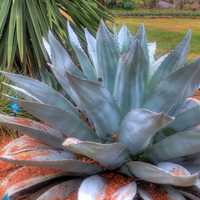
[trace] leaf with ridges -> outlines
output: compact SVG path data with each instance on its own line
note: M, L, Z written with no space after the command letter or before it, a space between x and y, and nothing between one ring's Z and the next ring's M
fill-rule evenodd
M196 99L192 98L188 98L179 112L175 117L175 119L168 127L173 129L178 132L187 130L196 126L200 124L200 101Z
M23 90L27 91L28 94L30 94L41 102L47 104L55 106L68 111L72 111L72 112L76 113L76 110L72 104L63 96L61 94L44 83L37 80L35 80L26 76L16 74L5 72L0 72L5 76L17 86L17 88L21 88ZM22 93L24 92L22 91L21 91Z
M116 133L119 127L120 119L121 118L117 106L108 90L106 88L102 87L100 83L80 79L69 74L67 74L68 79L70 83L70 86L73 88L77 95L79 99L81 109L86 112L89 118L93 122L96 129L97 135L102 139L109 139L113 136L112 135Z
M149 95L144 104L144 107L148 109L152 110L156 112L163 112L172 114L176 111L177 107L177 105L179 105L184 102L186 98L192 96L195 89L199 88L200 80L199 81L200 71L200 59L199 59L194 62L183 67L175 72L170 74L167 78L163 80L155 87L150 95Z
M80 70L78 68L73 62L70 57L68 53L61 44L55 37L52 32L49 31L48 36L48 40L50 48L51 55L49 55L51 59L52 65L55 66L56 69L62 73L66 71L73 74L77 76L82 76L82 74Z
M42 185L51 180L59 177L63 176L64 173L60 171L52 169L43 168L27 167L22 167L10 173L1 183L1 190L0 199L4 199L2 197L7 195L10 199L16 199L16 197L19 197L21 193L24 194L30 194L30 193L33 189L39 187L40 189Z
M182 194L178 191L170 187L167 187L166 189L168 198L170 199L168 200L186 200Z
M164 184L177 186L186 187L195 185L195 184L198 179L198 174L191 175L187 174L183 174L175 173L179 170L180 166L175 164L171 163L171 167L172 166L170 170L168 170L164 168L158 167L154 165L148 163L137 161L133 161L128 163L129 170L137 177L143 180L154 183L160 184Z
M168 56L162 63L158 69L154 74L151 80L151 89L153 89L156 85L173 72L183 67L186 62L186 57L189 50L190 42L192 33L193 32L189 31L188 32L184 38L181 42L181 43L177 45L177 46Z
M28 165L32 166L52 168L62 170L63 172L75 175L87 174L96 173L102 170L102 168L94 164L87 163L83 162L82 161L77 159L75 155L70 152L65 150L65 151L52 148L37 141L23 136L23 137L14 140L6 146L5 147L0 153L0 159L9 162L15 163L19 165Z
M175 135L170 136L155 144L151 147L146 152L152 159L161 161L163 160L167 160L184 156L186 156L194 154L198 152L200 152L200 128L195 128L197 129L193 129L186 131L174 134Z
M103 22L102 22L97 33L97 55L98 69L100 69L103 71L97 73L100 74L100 77L103 81L104 86L112 93L113 91L114 84L114 80L116 75L117 67L119 56L119 54L117 44L113 36Z
M122 54L128 51L130 46L134 39L133 35L130 33L127 27L128 26L122 26L117 36L119 48L120 49L120 53Z
M94 132L92 132L82 120L78 116L71 112L67 112L56 107L50 105L37 103L33 102L29 102L25 101L15 100L16 103L17 101L19 105L23 107L26 111L42 121L47 123L54 128L59 130L67 137L75 137L84 140L88 140L92 141L97 139L97 137Z
M72 47L75 52L79 62L82 70L85 76L90 80L97 80L97 77L95 73L95 69L91 62L90 61L87 55L84 51L75 32L73 30L69 22L68 23L68 27L69 39Z
M48 126L32 120L31 119L15 117L11 117L6 115L0 114L0 124L10 128L12 129L16 129L20 132L30 136L43 142L51 146L59 148L62 148L62 142L64 139L64 137L61 132L58 131Z
M129 51L121 56L118 67L115 81L114 92L114 96L119 106L123 112L122 114L125 115L131 109L140 107L143 99L145 84L148 78L148 64L144 58L144 53L143 49L140 44L136 39L135 41L132 45Z
M169 54L164 54L164 55L157 59L155 62L151 63L150 62L149 71L149 81L151 79L154 74L160 66L164 60L165 60L168 55Z
M96 38L94 37L93 36L87 29L83 29L85 30L85 36L87 43L87 47L88 53L90 57L90 58L92 61L94 66L95 66L97 77L101 77L101 74L99 74L99 70L100 71L102 70L98 69L97 55L96 44Z
M81 141L75 138L67 138L63 144L67 149L77 154L80 154L88 157L100 163L100 165L105 167L111 169L119 167L123 164L129 160L129 155L127 151L125 146L119 143L104 144L91 142L83 141Z
M72 193L77 191L80 185L81 180L70 180L56 185L52 187L49 189L38 198L35 200L53 200L58 199L63 200L67 199L68 196Z
M150 66L151 65L156 62L155 57L157 45L157 43L155 42L151 43L148 43L148 47L149 57Z
M129 112L126 116L122 122L120 129L119 140L122 143L126 145L130 152L130 153L134 155L144 150L150 145L155 134L161 129L168 125L168 124L174 119L170 117L161 113L155 113L148 110L142 109L137 109Z

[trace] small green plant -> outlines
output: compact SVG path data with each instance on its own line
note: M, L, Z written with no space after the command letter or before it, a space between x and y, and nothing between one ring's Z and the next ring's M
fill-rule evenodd
M118 32L112 35L102 21L95 39L86 28L87 53L82 47L72 27L68 23L69 40L81 67L79 69L66 51L50 31L44 43L51 61L50 68L65 91L66 96L56 91L44 83L22 75L2 72L13 84L6 85L22 95L23 99L14 99L10 97L11 101L16 102L24 109L39 120L39 122L31 119L0 115L0 123L25 134L13 141L1 150L0 159L18 164L17 170L9 174L1 181L0 199L35 199L39 200L68 199L78 200L97 199L104 199L130 200L138 198L148 200L154 199L148 189L155 183L160 196L165 195L164 199L199 199L199 173L200 168L198 164L200 148L200 130L198 126L200 122L200 116L199 101L190 98L199 86L200 82L200 59L188 64L187 57L191 35L190 30L173 51L155 60L156 44L147 42L144 26L141 26L136 34L132 35L125 26ZM117 187L112 188L111 193L107 188L119 175L124 181L117 181Z

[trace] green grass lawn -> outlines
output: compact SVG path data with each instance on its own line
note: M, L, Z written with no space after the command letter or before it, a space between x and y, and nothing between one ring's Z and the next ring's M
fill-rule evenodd
M144 23L148 34L148 40L151 41L157 41L158 49L158 54L162 54L166 52L175 47L178 42L180 41L188 29L192 29L193 33L193 35L191 45L191 51L189 55L189 59L194 58L200 56L200 19L177 18L152 18L124 17L116 17L114 22L118 25L120 25L124 24L128 26L131 31L135 32L140 23L141 24Z

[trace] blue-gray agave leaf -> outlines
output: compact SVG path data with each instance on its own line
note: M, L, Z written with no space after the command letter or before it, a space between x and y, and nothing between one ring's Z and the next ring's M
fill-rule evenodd
M192 96L195 89L199 88L200 78L199 80L200 74L200 59L199 59L194 62L183 67L175 72L170 74L167 78L162 81L154 88L152 92L148 97L145 102L144 107L148 109L152 110L156 112L163 112L173 114L175 113L177 106L184 102L186 98Z
M111 95L108 90L99 83L80 79L69 74L67 74L67 75L70 85L76 93L79 99L81 109L86 112L89 118L93 122L97 135L102 139L108 139L110 140L112 136L116 134L118 130L121 118L118 107L117 106Z
M188 171L181 166L173 163L163 163L157 166L147 163L139 161L133 161L128 163L129 170L137 177L143 180L154 183L161 184L167 184L171 185L184 187L193 186L195 185L198 179L198 174L191 175ZM180 175L176 175L176 170L179 170L183 173Z
M64 137L62 133L48 126L38 122L34 121L30 119L15 117L8 116L6 115L0 114L0 124L12 129L19 131L21 133L23 133L41 141L44 142L44 143L57 148L62 148L62 142L64 139Z
M63 199L67 199L71 193L76 192L78 189L80 185L81 181L78 179L74 179L76 180L69 180L65 182L58 184L52 187L46 191L35 200L44 200L49 199L47 200Z
M68 27L69 39L73 49L75 52L79 62L81 66L81 68L85 76L86 77L90 80L97 80L97 74L95 73L95 69L88 57L81 46L80 42L76 34L71 27L69 21L68 23Z
M64 172L71 173L79 175L83 173L84 174L88 174L95 173L103 170L102 169L102 168L98 166L93 164L85 163L77 159L75 155L68 151L61 150L55 149L49 146L39 142L36 140L31 139L28 137L23 136L14 140L6 146L6 148L1 151L0 152L1 158L2 160L12 162L17 164L21 166L28 165L40 167L46 167L58 169L62 170Z
M151 65L156 62L155 58L157 45L156 42L151 42L153 43L148 43L148 47L149 57L149 64Z
M137 34L136 32L136 37L139 41L142 48L143 48L144 54L144 59L146 59L149 65L149 60L150 62L149 57L148 44L147 40L146 31L144 25L145 24L141 24L139 28Z
M130 182L132 183L126 184L126 185L121 187L114 193L112 195L111 199L120 200L131 200L135 199L135 198L137 194L137 184L134 182Z
M113 92L114 82L116 74L118 61L119 57L119 51L118 46L114 37L109 31L108 29L103 22L102 22L97 33L97 55L98 69L102 71L97 73L100 74L100 77L103 81L104 86L112 93Z
M146 191L140 188L139 187L138 192L140 197L144 200L153 200L151 195Z
M200 152L200 130L199 128L195 128L190 130L174 134L175 135L170 136L155 144L152 147L148 149L147 154L154 160L162 161L190 155Z
M188 98L179 112L175 115L175 119L168 127L173 129L177 132L183 131L194 127L200 124L200 101L196 99L192 98Z
M129 155L126 148L123 144L117 143L104 144L91 142L83 141L79 140L75 138L67 138L63 144L67 149L77 154L83 155L88 157L96 161L101 164L101 166L111 169L115 169L123 164L129 160Z
M52 65L56 67L56 69L62 73L62 71L66 71L77 76L82 76L82 74L80 70L78 68L73 62L70 57L70 56L66 50L61 44L50 31L48 34L48 41L50 49L50 52L48 47L47 50L50 54L49 56L51 60Z
M180 44L178 44L176 48L172 51L162 63L158 69L154 74L152 78L150 83L151 87L151 89L161 82L161 81L173 72L183 67L186 62L187 56L189 50L191 37L192 33L193 32L189 31L188 32Z
M133 35L131 34L126 26L122 26L117 36L119 48L121 54L122 54L128 51L134 39Z
M123 115L126 115L128 111L129 111L134 108L137 108L141 106L140 104L142 101L144 93L145 85L146 82L148 78L148 64L146 60L145 58L144 60L144 52L138 40L135 40L135 41L131 46L128 52L124 53L120 58L116 76L114 91L114 96L120 108Z
M22 198L22 196L20 194L27 194L27 188L29 191L34 190L35 187L42 186L49 181L56 178L63 176L64 173L63 172L57 173L52 174L52 172L46 175L47 176L39 175L35 176L35 174L34 173L29 175L25 181L17 182L18 183L14 182L13 184L13 179L17 176L19 177L25 171L23 170L27 170L27 167L22 167L15 170L8 175L6 179L4 179L1 183L1 188L4 192L4 196L5 195L3 199L9 200L11 199ZM24 195L23 196L24 199Z
M18 101L19 105L21 106L28 112L37 118L47 123L54 128L61 131L66 137L76 137L83 140L90 140L92 141L97 139L95 133L92 133L90 128L82 121L81 120L77 114L75 113L64 111L58 108L46 104L42 104L30 102L22 101Z
M103 199L106 186L106 180L103 178L97 175L93 176L91 176L87 178L82 182L78 192L78 199L76 200L90 200Z
M55 106L62 109L63 110L74 112L76 112L76 111L73 105L63 96L61 94L44 83L34 79L32 79L26 76L10 73L4 72L0 72L4 75L17 86L16 90L20 90L20 92L29 97L27 98L30 100L31 95L35 101L42 103L44 103ZM15 89L15 87L12 88Z
M128 113L122 122L120 129L119 141L126 145L129 150L131 154L135 155L135 154L139 153L145 149L151 144L152 140L152 139L158 131L170 123L170 122L174 119L170 117L161 113L155 113L148 110L140 109L136 109Z
M184 196L177 190L176 190L171 187L166 187L167 195L169 199L170 200L186 200Z
M98 69L98 67L102 68L100 67L102 66L98 66L97 57L96 39L86 28L85 30L85 36L87 43L87 49L90 59L91 59L96 71L97 77L101 77L102 73L101 74L101 70L102 69Z

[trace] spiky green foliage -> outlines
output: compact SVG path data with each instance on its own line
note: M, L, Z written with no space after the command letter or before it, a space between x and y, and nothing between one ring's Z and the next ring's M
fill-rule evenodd
M24 97L20 100L9 97L13 101L18 102L20 106L40 121L34 121L29 119L12 117L0 115L0 123L22 132L26 135L14 140L0 152L0 159L5 161L12 162L25 167L19 168L7 176L1 183L2 198L19 199L23 196L26 199L49 200L58 198L64 200L74 191L78 192L78 200L104 199L107 177L100 174L110 171L132 177L134 181L122 186L113 192L111 199L124 200L130 200L138 198L146 200L152 199L143 186L145 182L159 184L168 195L169 199L183 200L188 199L199 199L199 174L200 130L198 126L200 119L200 112L199 101L191 98L195 89L199 88L200 78L200 59L188 64L186 58L191 37L191 31L188 32L182 42L170 53L155 60L156 44L147 42L144 26L140 27L137 33L133 35L123 26L119 32L112 35L102 21L95 39L86 29L85 34L88 52L85 52L71 26L68 23L68 30L72 47L82 68L77 68L67 52L50 31L44 43L51 61L51 68L55 76L65 91L65 97L44 83L27 77L6 72L2 72L13 84L8 86ZM27 168L26 166L38 166L42 169L53 168L61 170L53 173L49 171L41 173L31 173L16 180Z
M66 37L66 18L71 19L80 37L81 37L82 27L87 27L91 32L95 33L101 18L110 19L110 17L106 10L96 0L92 1L88 0L14 0L1 0L0 3L0 63L1 69L5 67L6 68L21 73L25 73L35 77L46 78L46 82L50 78L46 76L48 72L45 68L45 51L42 44L42 37L46 36L49 29L51 29L59 38L62 42Z

